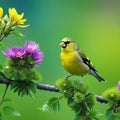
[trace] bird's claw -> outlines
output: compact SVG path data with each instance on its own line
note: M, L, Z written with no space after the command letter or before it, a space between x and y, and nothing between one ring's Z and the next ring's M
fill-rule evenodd
M69 77L73 76L71 75L67 76L63 79L67 81L69 78Z

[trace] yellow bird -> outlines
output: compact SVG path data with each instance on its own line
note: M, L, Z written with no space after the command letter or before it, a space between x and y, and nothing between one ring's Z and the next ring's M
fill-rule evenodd
M66 71L70 73L71 75L66 77L66 79L72 75L82 76L86 74L86 73L90 73L89 74L94 76L99 82L106 81L101 77L99 76L96 70L93 66L90 60L79 47L75 41L72 39L67 37L63 39L62 40L60 44L61 48L60 58L62 66L66 69Z

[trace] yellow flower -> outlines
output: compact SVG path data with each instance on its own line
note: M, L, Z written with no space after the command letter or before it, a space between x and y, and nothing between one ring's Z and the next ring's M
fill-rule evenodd
M3 9L4 8L0 7L0 19L2 17L3 13Z
M24 24L25 21L26 23L26 19L22 19L24 15L24 13L20 14L18 14L15 8L9 8L8 13L9 11L9 15L10 21L16 22L14 23L19 24Z

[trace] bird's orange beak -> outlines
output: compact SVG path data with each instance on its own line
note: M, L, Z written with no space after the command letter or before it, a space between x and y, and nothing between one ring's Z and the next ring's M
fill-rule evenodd
M63 42L61 42L60 45L63 49L64 48L66 47L66 44Z

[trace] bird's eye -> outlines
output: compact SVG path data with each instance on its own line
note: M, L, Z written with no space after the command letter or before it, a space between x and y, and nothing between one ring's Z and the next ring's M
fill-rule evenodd
M70 43L70 41L67 41L63 43L67 44L66 45Z

